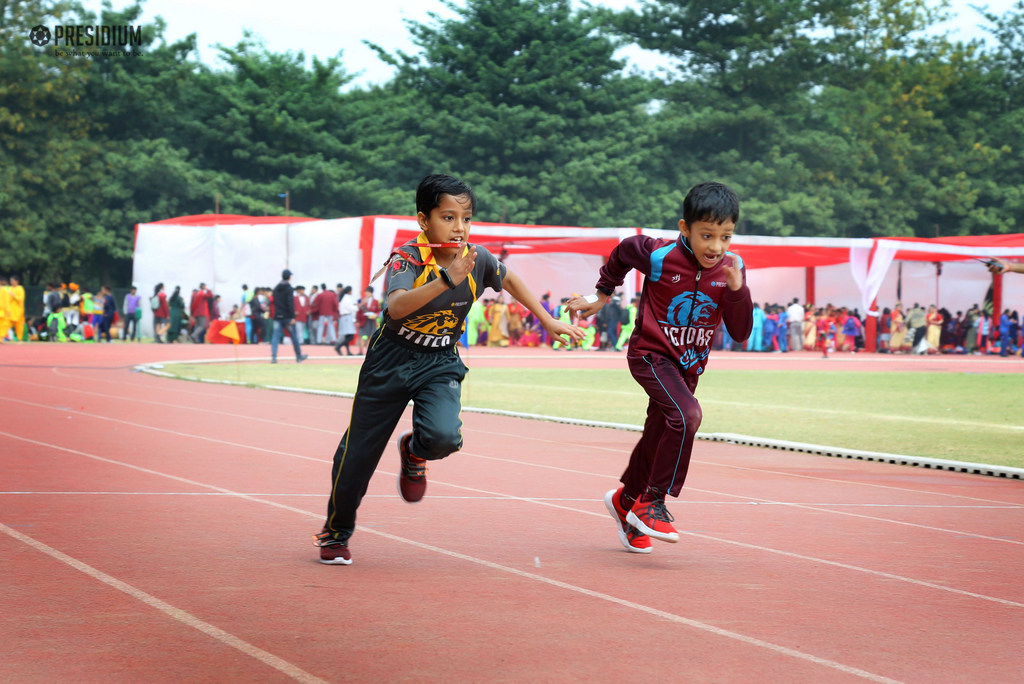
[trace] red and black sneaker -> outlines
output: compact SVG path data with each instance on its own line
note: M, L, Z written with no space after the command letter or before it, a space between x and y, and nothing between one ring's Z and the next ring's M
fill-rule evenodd
M606 493L604 500L607 509L615 520L620 541L627 551L634 553L650 553L652 549L652 544L649 536L641 532L636 528L626 522L628 512L621 507L621 495L623 488L611 490Z
M626 517L626 521L642 532L656 539L676 543L679 539L679 534L671 523L674 519L667 510L663 498L649 498L650 494L644 494L634 504Z
M398 479L398 490L402 499L409 503L419 502L424 496L427 484L426 473L427 473L426 460L413 455L410 451L410 445L413 431L406 431L398 437L398 447L400 455L400 469Z
M318 534L314 535L315 540L314 545L320 547L320 562L324 564L341 564L348 565L352 564L352 560L347 541L341 541L334 538L332 534L325 529Z

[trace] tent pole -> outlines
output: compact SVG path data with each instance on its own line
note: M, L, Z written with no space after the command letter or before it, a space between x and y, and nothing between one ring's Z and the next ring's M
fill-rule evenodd
M866 313L865 318L865 330L864 335L865 351L869 353L873 353L877 352L877 337L879 318L877 297L872 303L871 307L871 311Z
M992 316L990 324L990 340L991 338L991 331L998 330L998 327L1003 307L1002 303L1003 285L1003 274L993 274L993 285L992 289L993 293L993 307Z

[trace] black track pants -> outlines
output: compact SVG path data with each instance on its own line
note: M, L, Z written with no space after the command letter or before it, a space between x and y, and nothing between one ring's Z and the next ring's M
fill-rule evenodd
M461 421L461 384L468 370L455 350L421 351L409 347L384 327L372 337L360 374L349 425L335 452L332 471L332 484L325 527L336 538L345 540L354 532L357 510L383 453L391 441L395 429L409 401L413 401L413 435L410 447L412 454L431 461L443 458L462 448ZM393 467L397 470L400 462L395 448Z

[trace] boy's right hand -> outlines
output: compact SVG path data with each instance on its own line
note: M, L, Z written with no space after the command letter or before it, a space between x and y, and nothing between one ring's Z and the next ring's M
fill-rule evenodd
M587 318L596 314L602 309L608 298L604 293L596 293L597 300L592 302L588 301L587 297L579 296L572 298L567 304L572 319Z
M471 246L464 256L462 255L456 256L447 268L449 274L456 285L460 284L472 271L475 265L477 250L476 246Z

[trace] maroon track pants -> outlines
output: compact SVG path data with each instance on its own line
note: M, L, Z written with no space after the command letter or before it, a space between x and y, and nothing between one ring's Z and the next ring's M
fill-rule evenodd
M650 398L643 434L633 450L628 466L620 479L624 486L624 494L631 498L638 498L650 488L677 498L681 490L688 470L694 438L702 418L702 410L693 393L697 384L697 378L684 377L677 363L671 359L651 354L641 357L628 359L629 368L634 378L644 389Z

